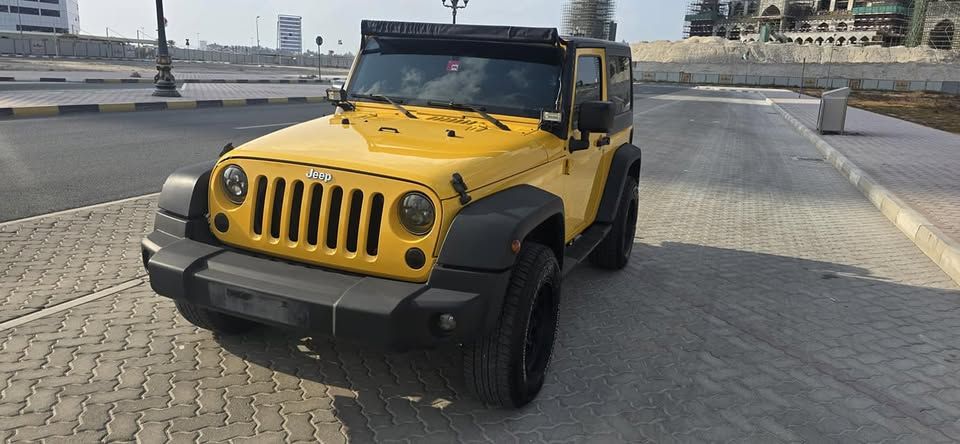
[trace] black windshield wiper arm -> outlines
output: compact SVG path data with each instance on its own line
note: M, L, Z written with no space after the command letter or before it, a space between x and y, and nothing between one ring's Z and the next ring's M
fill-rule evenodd
M436 101L431 100L426 103L432 106L440 106L460 110L472 111L478 114L486 120L504 131L512 131L509 127L499 120L485 112L483 108L473 105L456 103L452 102Z
M394 107L402 113L407 117L413 119L417 119L417 117L404 107L396 102L396 101L387 96L379 94L357 94L355 93L350 95L355 98L369 99L380 101L388 103Z

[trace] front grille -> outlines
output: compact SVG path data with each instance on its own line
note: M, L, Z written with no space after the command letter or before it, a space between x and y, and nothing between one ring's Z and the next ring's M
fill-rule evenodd
M252 230L253 238L275 242L288 242L290 246L308 249L322 249L328 254L344 253L355 255L361 252L372 257L378 256L383 215L384 197L379 193L366 193L360 189L345 189L338 185L326 185L318 183L305 183L299 180L289 182L282 178L270 178L259 175L253 183L255 188L251 194L255 197L253 212Z

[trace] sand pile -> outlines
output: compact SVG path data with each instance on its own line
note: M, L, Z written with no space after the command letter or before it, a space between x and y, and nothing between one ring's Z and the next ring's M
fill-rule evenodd
M745 53L751 63L801 63L805 58L807 63L956 63L960 63L960 51L946 51L920 47L914 48L869 46L865 47L851 46L838 47L834 46L800 45L793 43L747 43L729 40L719 37L694 37L678 41L639 42L631 44L634 60L640 62L694 64L721 64L742 62Z

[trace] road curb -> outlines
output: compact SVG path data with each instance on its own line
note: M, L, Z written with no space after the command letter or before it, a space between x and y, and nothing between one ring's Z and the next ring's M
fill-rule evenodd
M914 209L892 192L883 186L822 138L768 97L767 99L771 106L800 134L809 140L839 172L864 194L875 207L902 232L952 279L960 285L960 242L944 233L919 212Z
M325 102L327 97L317 96L301 96L297 97L280 97L236 99L193 100L113 103L99 104L53 105L12 107L0 108L0 119L6 118L51 116L81 113L103 113L168 110L229 107L275 104L294 104L317 103Z

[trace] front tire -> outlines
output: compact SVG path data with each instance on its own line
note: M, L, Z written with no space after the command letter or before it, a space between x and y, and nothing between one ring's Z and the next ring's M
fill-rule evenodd
M255 322L210 310L194 304L182 301L176 301L175 304L178 311L186 320L197 327L217 333L228 335L236 335L248 332L258 326Z
M495 329L486 337L464 346L462 350L464 375L466 384L476 397L487 404L501 407L518 408L527 404L535 398L542 388L552 355L553 347L557 333L561 282L559 265L551 249L533 242L524 245L515 264L499 320Z
M629 261L633 250L638 216L639 193L637 180L631 177L628 179L622 194L617 217L605 239L599 244L590 256L591 263L601 268L612 270L619 270L625 267Z

